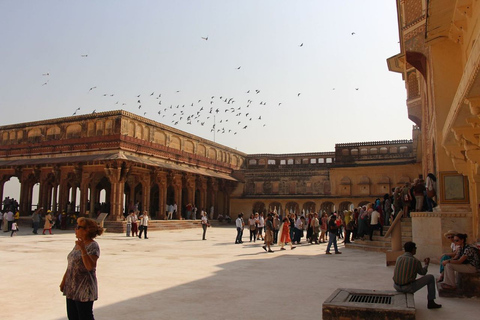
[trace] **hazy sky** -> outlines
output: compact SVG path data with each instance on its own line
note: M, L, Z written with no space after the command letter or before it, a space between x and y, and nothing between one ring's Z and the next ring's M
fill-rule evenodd
M288 153L333 151L336 143L384 140L410 139L413 123L407 118L406 93L401 74L388 72L386 59L400 52L395 0L320 0L304 1L260 0L122 1L44 1L1 0L0 5L0 31L2 41L0 83L0 125L33 121L67 116L122 109L239 150L246 153Z

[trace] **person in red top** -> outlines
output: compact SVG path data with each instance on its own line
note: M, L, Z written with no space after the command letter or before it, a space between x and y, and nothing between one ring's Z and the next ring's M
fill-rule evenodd
M282 224L280 228L279 238L280 246L281 244L281 249L279 250L287 250L283 247L286 243L290 243L291 251L295 248L292 243L292 241L290 235L290 220L286 217L285 217Z

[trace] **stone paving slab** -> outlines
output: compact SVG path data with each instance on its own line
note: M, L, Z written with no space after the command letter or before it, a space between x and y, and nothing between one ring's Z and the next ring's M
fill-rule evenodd
M322 303L338 288L345 287L363 289L392 290L393 267L385 267L385 254L341 247L342 255L323 255L326 245L300 245L294 250L278 251L279 247L273 247L275 253L266 253L261 247L261 242L250 243L246 232L243 244L234 244L236 231L234 227L213 227L208 229L206 242L201 240L201 229L195 229L149 232L149 239L128 238L120 234L106 233L98 238L101 251L97 272L99 283L99 300L93 305L96 319L132 320L149 319L322 319ZM66 257L74 245L75 237L73 231L54 231L55 235L32 235L30 229L24 227L14 238L0 231L0 284L2 301L0 305L1 318L10 320L39 319L66 320L65 301L58 287L66 267ZM426 307L426 287L415 294L416 319L453 319L458 317L460 310L462 319L476 319L480 310L480 299L437 298L437 302L443 304L443 309L429 311ZM429 271L437 277L438 273L437 266L432 265Z

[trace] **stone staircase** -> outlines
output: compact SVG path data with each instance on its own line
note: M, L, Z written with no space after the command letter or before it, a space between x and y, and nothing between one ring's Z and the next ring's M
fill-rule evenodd
M364 236L365 240L356 239L355 241L349 244L345 244L346 248L361 249L367 251L382 252L386 252L391 249L391 237L385 238L380 236L380 232L377 230L375 230L373 236L373 241L370 241L368 235ZM408 241L412 241L412 231L411 218L402 218L401 225L402 223L402 244ZM383 235L388 231L389 226L383 226Z
M201 220L149 220L148 231L163 230L175 230L182 229L201 228ZM104 228L106 228L106 232L117 233L126 233L126 221L104 221Z

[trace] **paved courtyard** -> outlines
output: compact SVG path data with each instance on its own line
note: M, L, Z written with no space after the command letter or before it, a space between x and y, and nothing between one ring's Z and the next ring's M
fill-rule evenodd
M324 255L325 245L300 245L294 250L278 251L279 247L274 247L275 253L266 253L261 247L261 243L249 243L246 231L243 244L234 244L236 230L232 227L213 227L208 229L206 242L201 240L201 229L149 232L149 239L128 238L119 234L106 233L97 239L101 249L101 256L98 261L99 299L93 306L96 319L134 320L143 319L294 319L321 319L322 304L336 288L352 288L392 290L392 279L393 267L385 267L385 254L367 252L341 247L342 255ZM75 239L73 231L55 231L55 235L32 235L30 229L24 227L15 238L1 231L0 240L1 262L0 266L1 308L2 319L66 319L65 300L58 288L66 267L66 256L73 247ZM437 298L437 302L443 304L443 309L431 310L426 309L426 288L414 295L418 319L477 319L480 312L480 299ZM432 264L429 272L437 275L438 266Z

